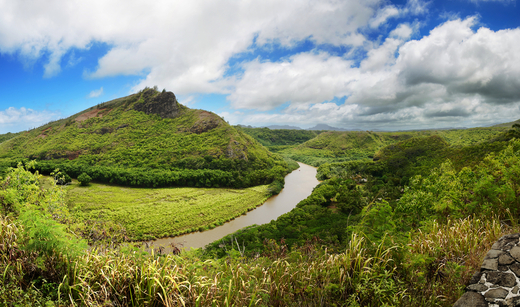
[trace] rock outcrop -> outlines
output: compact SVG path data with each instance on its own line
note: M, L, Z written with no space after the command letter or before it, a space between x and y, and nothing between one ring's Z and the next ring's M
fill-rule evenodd
M454 307L479 307L520 306L520 233L502 236L487 254L483 262L480 270L474 274L466 290L467 291L454 305Z
M223 121L221 118L216 115L206 111L201 110L198 115L198 119L190 129L189 131L193 133L200 134L211 130L219 126Z
M152 92L152 90L148 90L147 92L143 93L143 98L145 98L145 102L137 103L134 106L134 110L141 111L147 114L156 114L163 118L174 118L180 115L182 109L175 96L172 92L163 92L159 94L154 97L150 98L146 95L148 92Z

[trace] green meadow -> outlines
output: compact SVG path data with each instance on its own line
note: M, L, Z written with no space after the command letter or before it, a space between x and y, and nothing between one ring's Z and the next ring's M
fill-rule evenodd
M244 189L212 188L160 188L156 189L144 188L133 188L111 185L92 183L88 187L80 186L76 181L67 188L66 199L69 209L82 220L100 220L109 221L119 224L125 228L131 240L143 240L162 237L175 236L182 234L216 227L260 205L270 196L267 185L258 186Z

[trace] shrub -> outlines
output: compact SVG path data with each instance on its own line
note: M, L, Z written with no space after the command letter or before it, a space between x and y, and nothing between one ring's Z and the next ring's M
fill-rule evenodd
M85 186L89 185L89 184L92 179L88 174L84 173L81 174L77 177L79 178L77 178L80 183L80 185Z
M52 175L54 179L56 184L59 185L65 185L71 182L72 180L70 176L63 171L61 171L58 169L51 173L51 177Z

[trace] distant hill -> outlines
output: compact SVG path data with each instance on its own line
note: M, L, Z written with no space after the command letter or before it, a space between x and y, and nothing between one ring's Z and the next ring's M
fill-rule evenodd
M512 122L504 123L491 126L493 127L505 127L510 128L515 124L520 124L520 119Z
M9 132L5 134L0 134L0 143L1 143L8 140L13 138L23 133L24 132L13 133Z
M261 128L255 128L243 126L238 126L236 129L242 131L256 139L258 142L272 150L277 150L280 148L285 148L288 146L292 146L300 144L314 138L323 131L296 130L296 129L291 130L289 129L271 129L267 127Z
M237 126L239 127L246 128L268 128L272 130L305 130L316 131L314 130L323 131L349 131L353 130L357 131L360 129L348 129L333 127L326 124L317 124L316 126L309 128L304 129L300 127L296 126L286 125L272 125L260 127L254 127L250 125L242 125L238 124Z
M338 131L347 131L347 129L334 127L330 126L326 124L317 124L316 126L306 129L309 130L321 130Z
M283 155L297 161L313 165L318 166L324 163L339 162L367 159L372 159L377 151L389 145L416 137L439 136L452 147L460 147L473 145L502 136L509 129L497 127L493 128L474 128L470 129L434 130L389 132L353 131L327 131L323 132L316 137L296 146L281 148L278 152Z
M296 126L284 125L272 125L265 127L268 128L272 130L277 129L294 130L302 130L302 128Z
M196 186L231 186L238 187L269 183L276 179L283 178L288 164L279 156L268 151L250 136L231 126L214 113L202 110L190 109L180 104L173 93L146 88L138 93L110 101L83 111L68 118L53 122L38 128L27 131L0 144L0 158L6 166L11 166L22 160L38 160L37 167L42 173L50 173L57 167L75 177L84 171L98 181L140 186L160 186L173 185Z

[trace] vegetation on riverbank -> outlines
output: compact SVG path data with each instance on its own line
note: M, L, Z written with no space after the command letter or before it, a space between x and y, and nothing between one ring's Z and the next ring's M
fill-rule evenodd
M159 189L137 188L132 188L99 184L92 184L88 187L83 187L75 183L66 188L67 192L66 199L69 208L80 221L110 221L123 227L130 240L147 240L164 237L175 236L186 233L211 229L239 216L260 205L270 196L267 185L243 189L211 188L163 188Z
M226 256L219 259L209 258L198 250L180 256L151 254L129 246L112 249L82 249L82 245L64 232L67 222L57 223L45 208L36 208L41 214L29 220L11 210L0 218L0 269L3 273L0 300L2 305L59 306L72 305L197 306L228 306L232 305L267 306L331 305L340 303L347 306L451 306L464 287L462 281L468 279L494 241L502 234L519 230L487 219L468 218L440 223L433 221L419 230L410 232L407 238L389 234L376 241L354 233L344 249L335 251L322 244L317 237L300 246L289 248L283 241L265 240L263 253L248 258L238 240L223 241L220 248L227 251ZM61 192L54 186L42 191L33 174L19 170L2 183L2 195L16 196L15 208L34 202L44 204L44 195ZM30 183L15 191L11 189L23 182L14 182L15 175L22 175Z
M205 250L197 250L178 255L161 255L159 249L151 255L132 245L119 244L117 238L129 234L118 222L130 214L113 220L107 218L91 221L100 212L86 203L82 205L87 216L76 215L75 207L86 194L67 204L64 190L53 182L44 186L40 175L28 171L21 165L7 174L0 183L1 214L0 223L0 270L3 284L0 288L0 304L41 305L228 306L232 305L265 306L333 305L358 306L451 306L464 290L465 284L478 268L491 245L503 234L520 231L520 142L513 138L520 136L520 126L505 132L485 136L479 141L455 145L439 135L413 136L372 152L372 159L322 164L319 175L325 180L316 187L310 197L299 203L297 208L268 224L247 228L207 246ZM161 190L146 190L158 193L152 199L141 201L152 208L174 197ZM107 186L108 194L98 184L81 191L101 190L94 198L116 193ZM137 203L150 196L119 191ZM204 196L195 190L182 196ZM268 192L271 187L263 186L261 190ZM120 210L122 206L106 208ZM87 241L93 246L85 249ZM103 213L110 216L112 210Z

